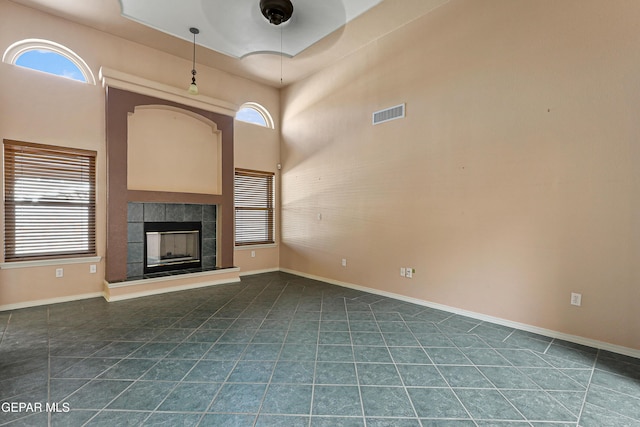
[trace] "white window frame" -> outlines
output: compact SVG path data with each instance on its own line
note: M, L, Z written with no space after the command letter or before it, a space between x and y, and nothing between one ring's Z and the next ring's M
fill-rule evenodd
M58 43L43 39L26 39L14 43L7 48L3 55L2 61L9 64L15 65L20 56L28 51L41 50L53 52L62 56L71 61L80 71L88 84L95 85L96 81L94 76L90 68L80 56L70 49Z
M274 121L267 109L258 103L254 102L247 102L242 105L238 111L239 112L245 109L250 109L255 111L262 116L265 122L265 126L252 122L250 122L237 118L237 112L236 115L236 119L243 122L265 127L271 129L275 129Z

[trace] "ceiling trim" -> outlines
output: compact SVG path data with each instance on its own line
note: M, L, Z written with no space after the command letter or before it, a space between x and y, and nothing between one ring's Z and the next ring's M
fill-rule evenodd
M293 13L290 19L279 25L272 25L261 11L259 0L182 0L178 2L163 2L160 6L147 0L121 0L121 15L138 23L185 40L191 39L188 29L194 27L200 30L197 40L197 44L239 60L253 54L273 54L294 57L357 17L379 4L383 0L296 0L293 6Z

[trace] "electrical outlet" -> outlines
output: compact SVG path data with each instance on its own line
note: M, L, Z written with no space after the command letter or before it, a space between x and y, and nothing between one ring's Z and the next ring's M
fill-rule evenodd
M256 257L256 254L254 250L252 250L251 253L251 257L254 258Z
M347 259L345 258L343 258L341 262L342 267L347 267Z
M55 274L56 278L59 278L63 277L63 268L58 268L55 270Z
M97 271L97 266L95 264L91 264L90 267L90 272L91 274L95 274Z
M409 267L407 267L406 270L406 277L408 278L412 278L414 273L413 268Z
M581 299L582 295L579 293L571 293L571 299L570 301L571 305L577 306L581 306Z
M400 276L402 277L406 277L406 268L402 267L400 269Z

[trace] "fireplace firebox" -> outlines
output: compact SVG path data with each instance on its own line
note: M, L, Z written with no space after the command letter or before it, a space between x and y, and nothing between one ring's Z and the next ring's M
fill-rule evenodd
M202 222L144 222L144 274L196 268L201 268L202 264L201 258L202 246Z

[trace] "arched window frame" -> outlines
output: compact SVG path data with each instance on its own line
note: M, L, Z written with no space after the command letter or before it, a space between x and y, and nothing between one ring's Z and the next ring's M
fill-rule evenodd
M271 129L275 129L274 121L272 117L266 108L259 104L255 102L249 102L242 104L238 112L242 111L244 109L250 109L254 110L260 114L264 119L266 124L267 125L263 126ZM246 123L257 124L255 125L262 126L255 123L249 122L239 119L237 119Z
M85 79L86 83L94 85L97 83L91 70L84 60L72 50L58 43L42 39L26 39L14 43L7 48L3 55L2 61L9 64L16 65L16 62L21 55L29 51L38 50L43 50L52 52L60 55L71 61L80 71Z

